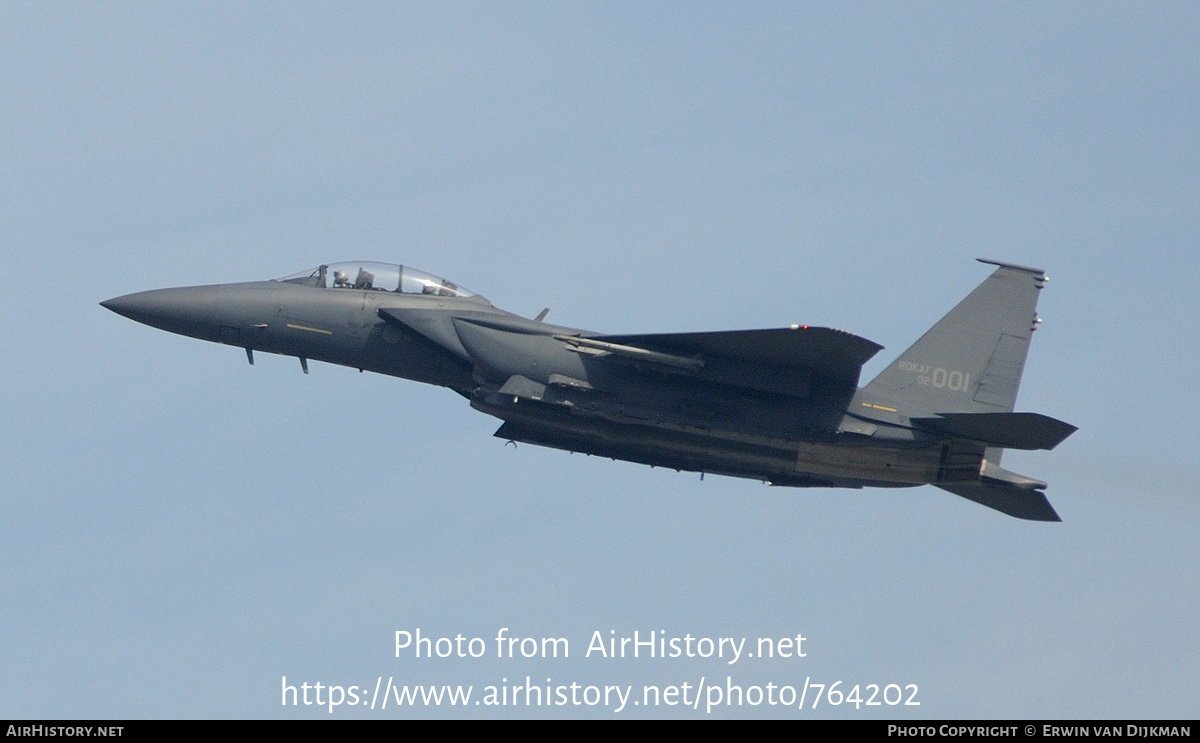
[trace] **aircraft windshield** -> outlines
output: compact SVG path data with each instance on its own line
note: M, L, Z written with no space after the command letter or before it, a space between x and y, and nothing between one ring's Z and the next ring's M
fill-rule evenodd
M455 297L469 297L478 295L450 281L412 267L371 261L350 261L323 265L313 269L282 277L278 281L335 289L351 289L396 292Z

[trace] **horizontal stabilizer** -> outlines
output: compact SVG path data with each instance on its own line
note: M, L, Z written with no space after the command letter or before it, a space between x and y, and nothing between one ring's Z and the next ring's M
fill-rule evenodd
M878 344L853 334L831 328L795 327L790 328L690 333L594 336L592 340L632 347L688 359L709 359L714 357L740 363L801 370L839 384L857 386L861 366L883 348Z
M1035 413L944 413L937 417L911 418L913 424L935 433L955 438L979 441L995 447L1029 450L1042 449L1051 450L1076 431L1077 427L1051 417Z
M979 484L956 483L937 485L941 489L1014 517L1031 521L1058 522L1062 520L1051 505L1042 491L1010 487Z

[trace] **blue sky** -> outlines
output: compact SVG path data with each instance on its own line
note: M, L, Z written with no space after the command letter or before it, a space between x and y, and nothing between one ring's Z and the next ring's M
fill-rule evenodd
M487 686L503 678L601 685L670 685L731 677L734 684L918 684L921 707L717 708L713 716L848 717L1196 717L1200 478L1195 431L1200 212L1200 14L1192 4L596 4L9 4L0 11L0 240L10 281L0 311L5 539L0 544L0 714L11 717L362 717L452 715L465 710L281 707L281 678L346 686L386 681ZM794 490L503 444L490 436L498 424L447 391L316 363L305 377L294 359L263 355L249 368L241 351L158 332L102 310L98 301L141 289L270 278L342 258L409 263L452 279L512 311L599 330L625 333L775 327L797 322L843 328L887 346L863 371L868 380L989 274L979 256L1043 267L1050 276L1018 405L1080 426L1055 452L1009 452L1005 466L1045 481L1063 524L1021 523L937 490ZM805 659L606 661L581 657L594 631L719 637L806 636ZM568 637L569 660L394 658L394 631L419 628L427 635ZM466 715L614 716L607 707L479 708ZM627 708L620 715L703 716L702 710Z

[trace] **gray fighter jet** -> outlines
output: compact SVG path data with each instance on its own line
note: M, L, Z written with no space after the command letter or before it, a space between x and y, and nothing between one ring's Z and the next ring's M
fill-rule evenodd
M863 389L858 387L861 366L883 346L838 329L797 325L777 329L612 336L543 322L547 309L532 320L509 313L455 283L408 266L360 261L333 263L276 280L166 289L131 294L103 302L102 306L134 320L175 333L243 348L251 365L256 351L297 356L305 373L312 359L447 387L466 397L474 408L505 421L494 435L504 439L675 469L756 479L775 485L801 487L907 487L929 484L1018 518L1043 521L1061 520L1044 495L1045 483L999 467L1004 449L1052 449L1077 428L1041 414L1013 411L1031 337L1037 326L1036 301L1047 279L1041 270L980 258L998 269Z

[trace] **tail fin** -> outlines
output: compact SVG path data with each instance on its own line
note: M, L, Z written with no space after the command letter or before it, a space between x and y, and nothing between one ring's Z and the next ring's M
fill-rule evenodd
M1032 333L1037 328L1036 305L1039 292L1048 278L1041 270L984 259L978 260L998 266L997 270L870 383L863 391L874 399L887 400L911 416L945 413L1009 413L1013 411Z

